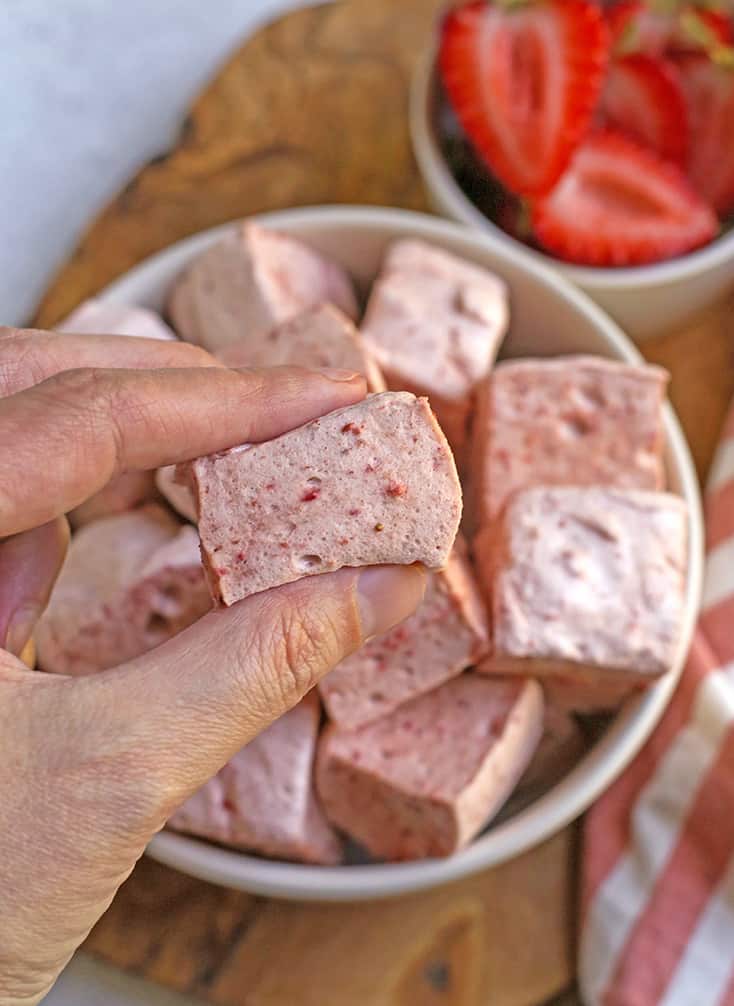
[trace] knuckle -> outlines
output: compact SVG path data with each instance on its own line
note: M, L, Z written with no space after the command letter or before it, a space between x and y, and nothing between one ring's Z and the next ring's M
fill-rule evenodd
M268 377L264 371L253 368L238 368L237 372L244 386L243 393L245 400L249 402L255 401L266 393L268 388Z
M65 370L49 378L44 384L44 392L67 407L93 415L100 414L109 400L111 382L108 373L102 369L89 367Z
M126 373L102 368L89 367L67 370L50 379L51 393L68 409L75 415L76 421L88 429L94 441L98 444L109 442L112 448L117 469L124 467L126 437L124 431L134 431L136 427L141 428L141 436L147 435L148 411L145 405L145 394L140 392L147 376L142 372L135 375L132 381Z
M290 706L310 691L327 670L331 668L341 656L340 633L337 625L323 606L305 603L302 599L295 598L275 604L270 618L263 621L270 627L261 644L267 649L263 663L269 669L273 677L272 686L277 690L277 698L283 705Z
M122 447L122 442L116 417L118 413L117 404L115 400L115 381L111 373L100 368L73 368L63 372L50 379L50 391L75 417L76 421L90 432L95 441L99 442L101 433L112 439L115 457L119 457Z
M0 397L8 396L40 382L44 376L44 366L39 354L38 341L32 337L30 333L9 328L2 328L0 332Z
M282 635L283 641L280 664L280 669L291 690L300 696L316 684L318 677L318 668L324 651L324 627L301 612L287 612L282 617Z
M319 633L315 625L295 612L288 610L281 610L273 627L275 659L274 664L274 683L282 701L287 703L304 695L316 682L316 655Z

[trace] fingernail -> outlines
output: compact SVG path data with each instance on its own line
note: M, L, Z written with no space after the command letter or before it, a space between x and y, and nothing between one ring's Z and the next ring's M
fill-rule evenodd
M359 576L357 587L358 602L363 636L366 640L374 636L382 634L412 614L421 602L425 591L426 577L423 567L415 566L376 566L365 569Z
M41 609L34 605L29 605L16 609L11 618L6 632L5 649L17 656L21 653L31 637L34 628L41 614Z
M19 655L20 660L24 663L31 669L35 669L36 657L36 651L33 637L31 637L25 645Z
M363 376L357 372L352 370L333 368L319 368L319 372L330 380L341 383L350 382L354 381Z

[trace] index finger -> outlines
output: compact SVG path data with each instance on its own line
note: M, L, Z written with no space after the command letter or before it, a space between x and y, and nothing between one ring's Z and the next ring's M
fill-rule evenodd
M200 368L145 371L87 369L66 371L0 402L0 536L13 534L45 523L75 507L124 471L151 469L219 451L243 442L268 440L328 412L361 400L366 392L362 375L286 368L259 371Z
M0 327L0 398L17 393L63 371L84 367L151 369L167 367L191 367L222 366L217 360L201 348L182 342L157 340L130 336L57 333L31 329Z

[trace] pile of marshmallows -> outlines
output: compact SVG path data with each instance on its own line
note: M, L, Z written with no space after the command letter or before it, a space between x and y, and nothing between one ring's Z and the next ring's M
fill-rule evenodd
M246 222L195 260L173 286L168 311L177 334L210 350L228 366L340 367L364 373L371 396L264 444L246 445L172 469L124 475L70 515L75 528L70 553L36 636L41 669L50 672L88 674L139 655L185 628L210 608L306 576L350 566L421 562L431 571L424 603L412 617L345 660L305 699L244 749L173 816L169 827L265 855L314 863L340 863L345 835L379 859L398 860L447 855L467 844L503 806L513 790L552 784L583 751L582 714L610 710L669 670L676 654L683 608L688 520L683 500L664 492L662 409L667 377L661 369L582 356L493 363L509 322L507 290L497 276L425 243L402 239L388 249L361 322L351 280L340 266L292 238ZM68 318L61 329L176 338L172 330L150 311L90 301ZM467 495L461 537L461 476Z

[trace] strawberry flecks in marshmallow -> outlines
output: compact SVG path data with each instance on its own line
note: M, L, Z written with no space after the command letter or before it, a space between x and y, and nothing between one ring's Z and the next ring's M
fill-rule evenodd
M327 726L319 742L316 776L318 793L328 818L380 859L401 860L447 855L466 845L502 805L529 762L542 733L543 693L536 682L519 680L500 681L465 673L370 723L354 729Z
M158 505L150 504L129 513L106 517L85 526L73 537L68 554L46 610L35 631L40 668L66 674L87 674L110 667L145 653L187 627L212 607L200 559L197 533L191 526L183 526Z
M430 576L423 603L415 614L386 634L371 640L358 651L340 663L318 686L330 717L341 725L353 727L385 715L411 698L431 690L480 660L488 651L488 629L485 609L468 564L457 549L453 553L446 570Z
M661 489L664 483L662 405L668 375L659 367L619 363L588 356L571 356L548 360L522 360L500 363L478 392L478 409L472 436L472 476L479 526L487 526L495 519L514 491L536 485L607 485L622 488Z
M204 560L213 596L228 605L252 593L308 575L323 573L345 566L422 562L430 568L441 568L447 561L461 514L460 488L451 453L426 401L407 393L382 393L313 421L270 442L251 446L250 450L199 459L188 466L193 476ZM346 471L354 471L354 455L367 448L382 476L347 477ZM237 550L247 554L247 565L234 561ZM275 495L264 488L273 482L283 488ZM401 487L399 493L386 495L385 486ZM239 549L231 545L232 537L242 540ZM359 437L351 436L351 427L360 430ZM246 487L248 499L241 498Z

